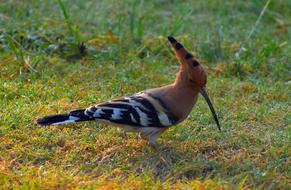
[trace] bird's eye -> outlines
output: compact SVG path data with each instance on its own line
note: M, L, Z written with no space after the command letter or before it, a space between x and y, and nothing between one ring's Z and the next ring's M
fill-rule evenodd
M195 67L199 65L199 62L195 60L193 60L192 63L193 67Z

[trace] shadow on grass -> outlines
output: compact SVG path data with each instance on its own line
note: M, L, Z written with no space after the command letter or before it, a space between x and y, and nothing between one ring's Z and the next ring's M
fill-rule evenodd
M113 172L108 179L112 179L118 176L128 176L133 174L137 176L152 176L155 180L164 181L175 181L187 179L206 178L210 178L226 172L222 170L225 162L218 162L215 154L222 150L217 147L205 146L200 149L195 148L193 149L182 143L175 147L175 145L163 144L159 146L159 148L155 149L151 147L143 140L129 139L125 145L114 145L104 149L93 162L93 166L92 170L98 169L105 167L119 170L118 175ZM117 168L122 168L121 171Z

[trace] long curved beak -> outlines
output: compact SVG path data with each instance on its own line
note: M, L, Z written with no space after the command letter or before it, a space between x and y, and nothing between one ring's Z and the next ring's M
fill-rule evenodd
M212 113L214 119L216 123L219 130L221 131L220 124L215 110L211 101L207 92L205 88L202 87L200 90L200 92L205 99Z

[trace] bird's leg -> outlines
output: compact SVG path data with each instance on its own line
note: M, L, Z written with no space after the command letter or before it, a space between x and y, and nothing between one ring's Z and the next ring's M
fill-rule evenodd
M128 140L128 136L126 131L123 131L122 134L123 138L127 140Z
M162 128L164 129L158 128L152 128L149 130L144 130L140 132L139 137L148 141L150 146L156 149L160 146L158 144L157 141L158 137L168 128Z
M145 140L148 140L148 138L146 134L141 132L138 134L138 138Z
M158 137L167 129L165 128L166 129L161 129L157 131L153 132L149 134L148 133L148 137L147 135L148 139L150 146L151 146L156 149L161 146L157 143L157 141Z
M157 149L158 149L159 146L157 142L157 138L155 137L151 137L147 140L149 140L149 144L152 148Z
M127 131L121 128L118 128L118 130L123 138L127 140L128 138Z
M142 134L144 139L147 139L149 143L149 144L152 148L157 149L158 147L157 138L159 137L159 133L154 133L152 132L148 134Z
M154 135L150 132L140 132L139 134L139 138L144 139L142 140L146 140L148 141L150 146L154 148L157 148L157 144L156 139L157 139L156 135Z

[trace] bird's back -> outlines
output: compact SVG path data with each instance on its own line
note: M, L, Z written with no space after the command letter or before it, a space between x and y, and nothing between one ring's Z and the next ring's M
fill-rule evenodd
M85 110L85 115L91 118L98 120L105 120L110 122L114 124L126 125L140 127L167 127L171 126L175 124L179 121L179 118L171 112L161 97L157 97L153 94L146 92L141 92L134 95L113 100L108 102L95 105L90 107Z

